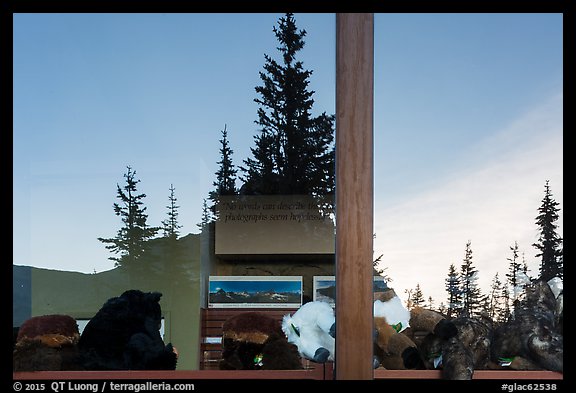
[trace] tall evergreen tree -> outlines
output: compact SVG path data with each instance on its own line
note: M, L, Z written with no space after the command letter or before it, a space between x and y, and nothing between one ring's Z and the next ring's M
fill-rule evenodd
M181 225L178 222L178 210L180 206L177 205L177 200L174 187L171 183L170 188L169 203L166 207L168 210L166 219L162 221L164 237L158 241L159 246L156 251L158 254L149 256L156 262L157 268L155 274L165 274L169 276L170 282L175 285L185 283L188 278L187 268L188 256L184 247L180 241L179 237Z
M382 260L384 254L380 254L378 257L373 260L373 267L374 275L381 276L384 278L387 283L389 283L393 281L393 279L386 273L387 267L380 267L380 262L381 264ZM373 238L376 238L376 234L373 234Z
M560 209L556 206L560 204L554 200L550 188L548 179L545 185L545 195L539 208L539 213L536 219L536 223L539 228L539 235L538 242L532 245L540 251L535 257L541 257L540 272L540 278L547 281L555 277L563 277L563 258L562 239L557 232L558 226L555 224L559 217L558 213Z
M507 302L509 309L517 298L523 291L526 283L526 271L524 271L526 265L524 261L524 267L518 260L518 253L519 249L516 241L514 245L509 248L512 252L512 257L506 259L510 262L508 271L506 274L506 278L509 289L508 293Z
M475 317L479 315L481 311L481 307L484 300L477 282L478 280L478 271L473 265L471 243L469 240L466 245L465 253L465 257L461 266L460 276L460 280L462 296L462 315L464 316Z
M528 274L528 266L525 257L525 253L522 253L522 260L523 262L522 267L522 271L527 278L530 278Z
M216 173L216 179L213 183L215 190L211 192L210 199L216 204L218 196L225 195L233 195L237 194L236 183L236 178L237 170L233 164L232 156L234 152L229 145L227 128L226 124L224 128L221 132L223 137L219 141L221 145L220 148L220 161L218 161L219 168Z
M213 221L213 217L209 208L208 205L206 198L203 199L201 218L201 222L196 224L197 227L202 231L206 229L209 224L209 223Z
M510 299L510 292L507 285L503 284L501 290L501 297L503 300L503 308L501 318L499 322L505 322L510 318L511 314L512 305Z
M500 280L498 272L496 273L491 283L489 295L486 298L486 312L492 321L497 322L503 322L506 317L507 304L508 298L502 298L503 290L507 286Z
M514 245L509 248L512 252L512 257L506 259L510 262L508 272L506 276L508 284L513 288L515 288L518 286L519 274L521 272L522 266L518 260L519 255L518 254L518 245L516 241Z
M177 205L177 199L175 195L175 189L171 183L170 188L169 203L166 207L168 210L167 215L168 215L167 219L162 221L164 237L170 238L177 239L179 235L179 230L182 226L178 224L178 208L181 207Z
M412 294L411 303L412 307L416 307L420 306L420 307L424 306L425 302L425 298L422 291L419 283L418 282Z
M255 101L259 105L256 124L260 127L259 134L254 137L255 145L251 150L253 157L244 160L245 167L240 168L244 175L242 179L244 183L240 190L240 194L281 194L326 195L334 192L334 115L321 114L315 117L311 113L314 102L312 97L314 92L309 90L309 81L312 71L304 69L301 61L296 60L297 53L304 47L306 31L297 29L293 14L287 13L273 30L280 44L278 48L282 56L282 62L278 62L269 55L265 55L264 72L259 72L263 84L254 88L259 96Z
M448 302L447 307L446 314L448 318L456 317L460 312L462 305L462 295L461 291L460 278L458 273L454 264L451 264L449 268L448 275L445 281L445 288L448 293Z
M213 183L215 189L209 193L209 198L211 202L211 206L209 208L211 212L211 218L215 219L217 216L217 207L221 196L237 195L236 180L237 169L234 167L232 157L233 151L229 145L227 129L226 124L222 132L222 137L219 141L221 145L220 148L220 161L218 161L219 168L216 173L216 179Z
M154 237L160 228L147 226L147 220L146 207L143 206L143 200L147 195L137 193L137 185L140 181L136 177L136 173L129 165L124 176L126 183L122 189L117 183L117 196L121 203L113 203L114 212L117 216L121 217L123 225L118 231L116 238L98 238L102 243L107 244L105 248L118 255L110 257L109 259L115 261L115 266L123 266L131 268L143 268L139 264L148 248L148 240Z

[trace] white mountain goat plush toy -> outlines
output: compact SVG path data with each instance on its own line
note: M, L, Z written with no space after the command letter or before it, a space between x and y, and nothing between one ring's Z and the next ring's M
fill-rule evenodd
M323 363L334 360L335 338L335 316L334 311L328 303L320 301L314 301L303 304L292 316L288 314L283 317L282 324L282 328L289 342L297 346L301 356L309 360L319 363Z

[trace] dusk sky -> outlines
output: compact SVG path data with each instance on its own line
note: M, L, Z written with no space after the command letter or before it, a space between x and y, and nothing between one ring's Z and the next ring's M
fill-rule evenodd
M255 93L267 54L278 60L277 41L272 31L282 14L257 13L229 14L29 14L14 14L13 103L13 264L90 273L113 269L110 252L96 239L114 237L121 224L112 207L128 165L135 169L151 225L158 226L166 217L170 185L175 186L181 235L198 232L203 200L211 192L218 167L221 130L226 126L236 166L248 157L257 131ZM497 271L503 281L515 241L534 276L538 274L536 219L547 179L560 208L559 233L562 237L563 195L563 15L558 13L421 14L375 14L374 136L375 198L374 254L380 255L398 295L420 283L424 295L445 302L444 282L450 264L462 265L466 243L470 241L480 286L485 293ZM309 88L315 91L313 114L335 113L335 13L294 14L298 28L307 30L306 45L299 55L305 69L313 70Z

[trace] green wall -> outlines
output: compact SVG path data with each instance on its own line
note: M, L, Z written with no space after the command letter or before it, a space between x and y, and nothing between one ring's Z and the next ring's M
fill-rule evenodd
M144 269L116 268L108 271L92 274L35 268L31 268L30 285L25 285L28 281L22 280L22 296L14 297L24 300L13 307L22 307L21 313L15 313L13 319L28 312L33 316L52 314L66 314L78 319L90 319L108 299L119 296L128 289L162 292L160 303L164 319L164 340L173 344L179 351L178 370L195 370L199 369L201 308L207 305L208 279L209 275L226 275L235 276L302 275L304 282L304 294L308 301L312 299L312 280L314 275L334 275L334 255L304 255L228 256L224 258L214 255L214 224L209 224L201 234L190 234L179 239L176 246L161 239L153 240L154 244L143 263ZM31 305L24 304L29 298Z
M171 342L179 351L178 370L198 370L199 362L201 289L200 250L199 236L191 235L183 243L186 247L186 261L176 266L172 265L150 264L150 268L137 274L128 273L126 269L118 268L100 273L92 274L33 268L31 276L31 316L51 314L66 314L78 319L90 319L109 298L115 297L129 289L139 289L146 292L151 291L162 292L162 297L160 302L164 319L164 339L166 343Z

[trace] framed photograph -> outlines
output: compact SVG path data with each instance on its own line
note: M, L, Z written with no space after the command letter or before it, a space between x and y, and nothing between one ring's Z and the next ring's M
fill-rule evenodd
M209 276L208 308L299 308L302 304L302 276Z
M336 291L335 276L313 276L313 301L322 301L327 302L334 306L335 304Z
M313 276L313 301L322 301L330 303L334 307L335 304L336 290L335 276ZM380 276L374 276L374 282L373 287L374 292L380 292L388 288L384 277Z

